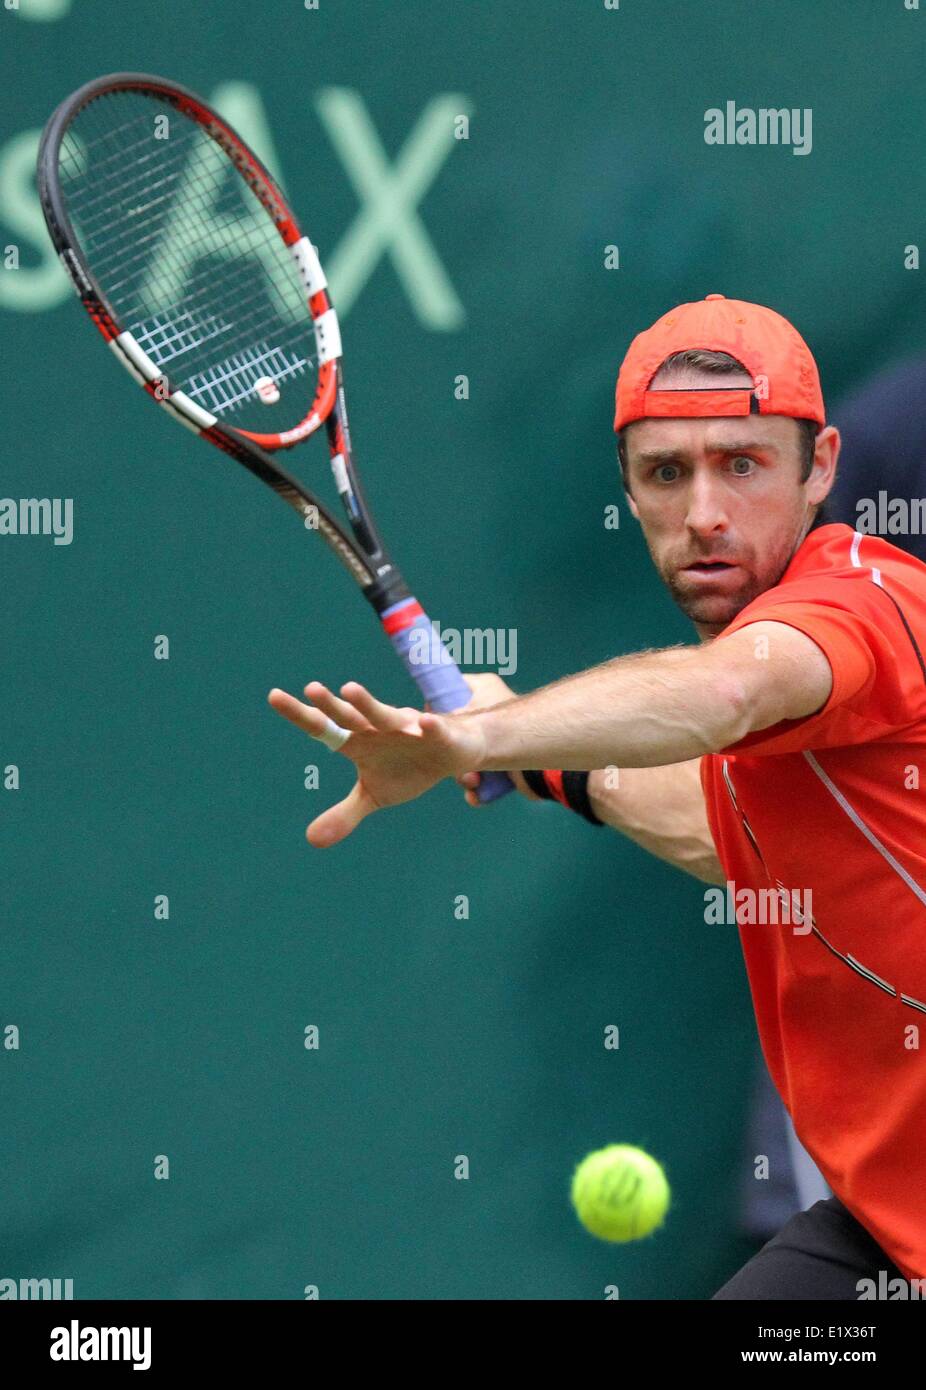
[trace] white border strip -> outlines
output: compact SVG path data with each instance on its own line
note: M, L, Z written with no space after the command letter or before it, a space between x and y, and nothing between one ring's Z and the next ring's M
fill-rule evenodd
M882 856L892 869L924 906L926 906L926 891L908 872L881 842L822 768L810 750L804 750L802 755L844 812L878 853Z
M864 533L853 532L853 537L850 554L850 559L854 568L867 568L861 563L859 552ZM876 586L884 588L880 569L875 567L868 567L870 570L871 577Z

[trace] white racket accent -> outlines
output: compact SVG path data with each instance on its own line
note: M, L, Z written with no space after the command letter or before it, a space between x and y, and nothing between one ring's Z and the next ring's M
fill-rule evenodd
M72 248L68 247L59 253L59 257L69 278L73 288L79 297L91 293L92 288L75 253Z
M117 354L122 354L123 358L132 363L140 377L143 381L150 382L160 379L163 375L162 371L153 360L139 345L131 333L124 331L110 341L109 345Z
M142 385L166 379L163 372L140 346L130 332L124 331L108 343L118 359L138 384ZM166 397L155 396L159 404L168 410L177 421L193 432L199 434L202 430L210 428L216 423L216 417L201 408L183 392L178 390Z
M277 403L280 398L280 391L272 377L262 376L255 381L254 388L257 395L262 402L269 405Z
M107 344L113 352L119 363L129 374L138 385L144 387L146 383L146 379L132 361L121 349L116 339L110 339Z
M350 490L350 485L345 460L341 453L332 456L331 461L331 466L337 489L340 494L344 494Z
M208 413L183 392L178 390L159 403L172 412L179 421L196 433L202 430L211 428L216 422L216 417Z
M283 445L289 445L307 437L322 424L317 412L313 412L302 424L291 430L281 432L279 437Z
M330 309L313 321L319 363L321 364L342 357L342 344L340 330L337 315L335 309Z
M315 249L308 237L304 236L290 248L305 285L308 296L312 297L320 290L326 288L328 283Z
M325 731L315 737L332 751L338 751L347 741L350 737L350 733L339 726L329 718Z
M191 432L199 436L201 432L200 427L196 424L174 405L169 398L160 401L159 404L166 409L175 421Z

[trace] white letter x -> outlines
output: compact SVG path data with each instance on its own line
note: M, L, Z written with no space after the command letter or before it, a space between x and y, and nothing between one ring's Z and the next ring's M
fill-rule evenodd
M324 88L316 98L317 108L355 190L366 202L327 265L334 301L343 316L351 307L384 252L388 252L418 316L431 329L448 331L461 327L466 313L415 209L454 145L454 118L472 113L467 98L452 93L429 101L392 168L359 94L347 88Z

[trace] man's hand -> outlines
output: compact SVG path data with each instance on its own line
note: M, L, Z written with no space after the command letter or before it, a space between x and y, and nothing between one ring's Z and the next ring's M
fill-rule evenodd
M357 782L346 798L317 817L306 830L307 840L316 847L330 847L347 837L366 816L379 809L414 799L446 777L456 777L480 763L484 750L478 721L454 719L409 708L399 708L383 704L354 681L342 686L340 699L319 682L312 682L304 688L311 705L303 703L282 690L272 689L267 701L280 714L315 739L327 733L331 719L351 734L339 751L356 764Z
M473 692L472 699L461 713L488 708L518 697L515 692L495 673L467 673L462 676ZM481 773L469 771L456 778L459 785L464 788L466 801L472 808L490 804L480 802L476 793L481 779ZM527 800L541 800L528 786L520 772L507 773L516 788Z

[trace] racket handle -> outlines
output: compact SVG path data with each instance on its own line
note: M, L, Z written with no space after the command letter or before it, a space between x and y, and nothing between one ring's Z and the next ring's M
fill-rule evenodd
M395 650L432 711L439 713L447 713L463 708L472 699L472 692L423 610L414 598L407 598L386 608L381 615L382 624ZM513 782L504 772L490 771L481 773L476 795L481 803L491 802L513 791Z

